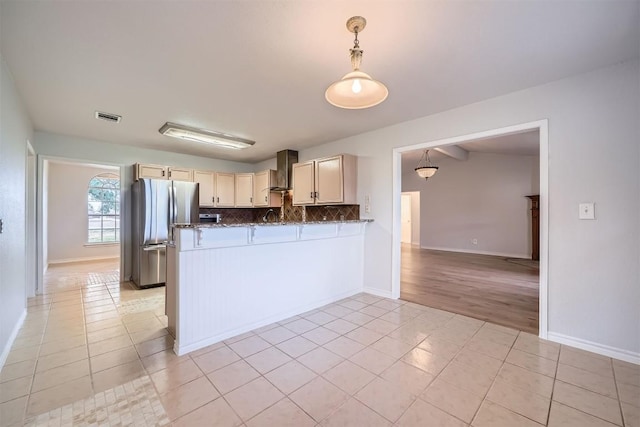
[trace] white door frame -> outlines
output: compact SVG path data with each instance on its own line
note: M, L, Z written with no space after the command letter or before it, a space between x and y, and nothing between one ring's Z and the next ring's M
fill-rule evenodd
M26 263L25 267L26 275L25 279L26 285L25 289L27 298L35 296L37 292L37 274L36 251L36 181L37 177L36 170L36 154L29 140L26 140L26 147L25 202L25 255Z
M392 198L393 202L392 265L392 298L400 298L401 244L400 240L401 228L401 216L400 211L401 197L402 153L422 149L458 144L469 140L492 137L534 130L539 130L540 140L540 264L539 287L539 337L547 340L548 332L548 265L549 243L549 204L548 155L549 151L548 136L548 119L536 121L495 129L408 146L393 149L393 183Z
M120 185L120 281L124 281L124 262L123 225L122 217L125 207L125 189L122 184L124 180L126 166L121 164L109 162L60 157L43 155L37 155L37 185L36 214L37 218L36 231L36 250L37 254L36 259L36 284L37 293L41 294L43 290L44 270L44 260L43 233L44 227L43 223L44 203L43 199L44 179L44 165L46 161L80 164L89 164L96 165L115 166L119 168Z

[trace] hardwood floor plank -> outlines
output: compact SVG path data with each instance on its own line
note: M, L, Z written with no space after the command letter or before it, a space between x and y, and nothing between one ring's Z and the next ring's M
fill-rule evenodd
M432 307L457 313L535 334L538 334L539 280L539 270L535 262L528 260L518 260L495 256L428 250L402 245L401 281L401 299Z

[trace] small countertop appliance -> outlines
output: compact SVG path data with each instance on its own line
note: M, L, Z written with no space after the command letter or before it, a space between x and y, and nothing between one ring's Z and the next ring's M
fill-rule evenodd
M222 222L222 216L221 214L201 213L199 215L199 222L202 223L218 223Z

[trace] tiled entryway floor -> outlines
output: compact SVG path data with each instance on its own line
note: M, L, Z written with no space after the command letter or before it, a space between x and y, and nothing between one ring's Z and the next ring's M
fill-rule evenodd
M179 357L172 352L164 312L164 288L136 291L131 285L118 283L117 265L92 263L50 268L44 295L29 300L28 315L0 376L0 425L101 425L250 426L479 426L640 426L640 366L541 340L530 334L424 306L361 294Z

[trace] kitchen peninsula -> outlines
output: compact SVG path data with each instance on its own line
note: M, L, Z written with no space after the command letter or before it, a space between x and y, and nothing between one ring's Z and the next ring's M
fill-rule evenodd
M174 242L167 250L167 273L166 300L170 331L175 337L174 350L179 356L231 337L310 310L360 292L363 288L364 233L369 220L341 221L175 225Z

